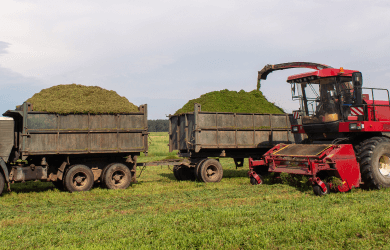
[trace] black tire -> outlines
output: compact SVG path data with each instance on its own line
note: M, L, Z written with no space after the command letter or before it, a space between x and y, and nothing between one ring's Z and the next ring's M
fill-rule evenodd
M208 160L207 158L205 159L203 159L197 163L194 170L195 178L197 181L201 181L201 177L199 171L200 168L203 163L207 160Z
M64 185L62 180L58 180L56 181L52 181L52 183L55 187L56 188L59 190L63 191L64 189Z
M121 163L112 163L114 164L110 164L104 172L104 174L102 177L102 182L103 186L109 189L124 189L128 188L131 183L132 177L132 175L130 169L125 165Z
M195 180L194 168L193 167L191 168L185 165L176 165L173 169L174 174L175 178L179 181L194 180Z
M204 182L220 182L223 176L223 172L222 165L217 160L213 159L208 159L200 166L198 174L200 176L200 180Z
M358 148L359 150L358 157L360 165L361 176L366 188L376 189L380 189L382 187L390 187L390 140L385 137L373 137L362 142Z
M323 192L322 188L318 185L316 183L313 187L313 191L315 195L320 196L326 195L330 193L330 188L328 183L325 183L327 190L326 192Z
M4 189L5 184L5 180L3 175L0 171L0 195L1 195Z
M73 165L67 169L64 179L64 186L67 191L72 192L85 191L89 191L92 187L94 183L94 176L92 170L88 167L84 165Z
M194 168L192 166L192 168L185 165L180 165L178 174L180 175L180 179L184 181L189 180L195 180Z
M179 165L175 165L173 168L173 173L176 179L176 180L181 181L181 177L179 173L180 169L180 166Z
M103 182L104 183L103 177L104 177L106 172L109 168L110 166L114 164L115 163L111 163L109 164L105 167L104 168L102 172L101 173L100 177L100 181L103 185L104 186Z
M260 177L261 181L261 183L258 183L256 179L254 177L250 177L250 183L253 185L259 185L263 184L263 179L261 175L257 175Z

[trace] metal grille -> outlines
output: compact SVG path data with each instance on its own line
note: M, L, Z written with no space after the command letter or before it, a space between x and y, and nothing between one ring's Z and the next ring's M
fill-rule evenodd
M328 148L332 146L331 144L308 145L302 144L293 144L285 147L280 150L273 153L273 155L294 156L316 156Z

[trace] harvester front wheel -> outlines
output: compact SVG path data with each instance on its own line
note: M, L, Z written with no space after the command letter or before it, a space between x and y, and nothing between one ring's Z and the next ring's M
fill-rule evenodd
M366 187L370 188L379 189L382 187L390 187L390 139L383 137L375 137L368 139L361 144L359 153L358 158L360 162L361 177Z
M330 193L330 187L328 183L325 183L327 190L326 192L323 191L321 187L317 184L316 183L313 187L313 191L315 195L320 196L326 195Z

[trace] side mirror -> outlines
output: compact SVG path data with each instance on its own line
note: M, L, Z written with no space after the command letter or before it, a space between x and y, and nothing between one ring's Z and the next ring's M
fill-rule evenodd
M362 87L363 83L362 74L361 72L356 72L352 73L352 81L354 88L354 96L355 104L357 104L359 105L363 103L362 100Z

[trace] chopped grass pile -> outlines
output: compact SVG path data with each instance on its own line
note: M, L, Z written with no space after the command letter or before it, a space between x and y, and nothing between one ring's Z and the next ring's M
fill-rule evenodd
M108 113L112 114L123 113L138 112L138 107L130 102L126 98L119 95L114 91L95 86L87 86L76 84L70 84L68 85L59 85L44 89L34 95L26 101L32 103L34 111L41 111L53 113L67 114L70 113L88 113L95 114Z
M238 92L226 90L216 91L211 92L201 95L199 98L188 101L181 109L177 110L175 114L185 113L194 111L194 104L197 103L201 104L201 111L218 112L248 113L262 113L283 114L284 112L283 110L267 100L264 96L261 91L254 90L249 92L242 90Z

